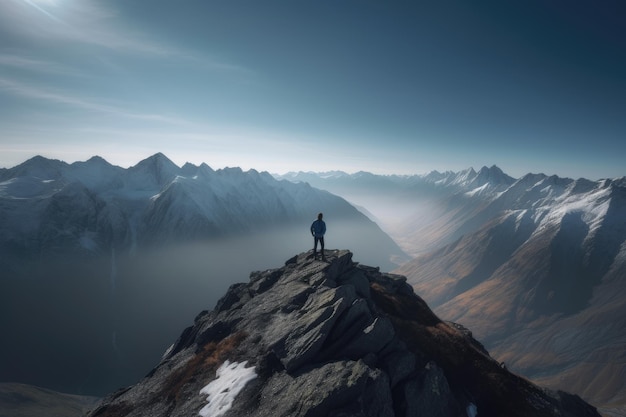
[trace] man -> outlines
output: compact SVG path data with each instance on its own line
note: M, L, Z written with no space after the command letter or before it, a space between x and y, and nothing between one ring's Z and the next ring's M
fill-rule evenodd
M314 259L317 259L317 247L319 241L321 250L321 257L322 261L325 261L324 248L324 235L326 231L326 227L325 223L322 219L324 214L319 213L316 221L313 222L310 229L312 234L314 238Z

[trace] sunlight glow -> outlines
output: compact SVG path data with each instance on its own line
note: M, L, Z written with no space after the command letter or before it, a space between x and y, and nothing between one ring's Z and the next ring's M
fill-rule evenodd
M59 21L59 19L44 8L51 6L58 7L59 0L21 0L25 3L33 7L50 18Z

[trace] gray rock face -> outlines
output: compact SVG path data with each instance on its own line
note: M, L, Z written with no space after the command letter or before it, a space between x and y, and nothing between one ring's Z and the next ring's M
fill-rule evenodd
M231 406L224 409L223 416L307 416L382 416L468 416L468 407L476 407L479 416L599 416L595 409L576 396L544 390L502 368L463 327L441 322L400 276L381 273L377 269L355 264L349 251L327 251L326 262L313 260L310 252L291 258L282 268L252 273L249 283L232 286L213 311L201 313L164 356L160 364L143 380L134 386L112 394L90 416L196 416L207 403L206 395L199 395L202 388L220 376L215 373L226 361L253 365L256 376L237 393Z

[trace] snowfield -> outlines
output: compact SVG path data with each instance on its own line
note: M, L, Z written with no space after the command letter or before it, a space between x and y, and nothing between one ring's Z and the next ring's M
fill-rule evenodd
M216 373L216 379L211 382L202 389L199 393L207 395L208 404L201 409L199 414L204 417L218 417L222 415L230 409L234 400L247 383L257 377L254 367L250 367L246 368L247 360L241 363L235 362L231 362L227 360L220 367Z

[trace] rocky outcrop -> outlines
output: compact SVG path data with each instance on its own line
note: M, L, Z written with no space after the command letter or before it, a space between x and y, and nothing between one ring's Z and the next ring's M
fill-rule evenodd
M407 283L403 276L381 273L378 269L353 263L351 251L327 251L326 262L314 260L310 251L289 259L282 268L252 273L249 282L232 286L211 312L202 312L165 354L160 364L136 385L113 394L91 413L91 417L122 416L150 417L207 415L242 416L475 416L598 416L596 410L576 396L542 389L511 373L493 359L468 330L459 325L441 321ZM246 381L237 378L242 369L246 371Z

